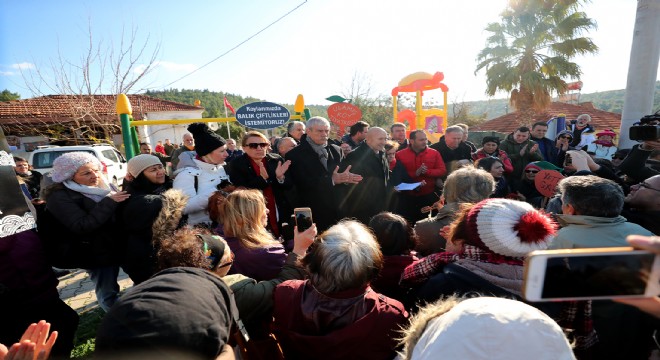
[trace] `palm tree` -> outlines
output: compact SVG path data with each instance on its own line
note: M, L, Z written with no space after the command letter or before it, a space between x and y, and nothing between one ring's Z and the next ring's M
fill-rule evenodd
M508 7L501 13L501 22L488 24L485 30L490 33L484 49L478 54L476 73L485 68L487 77L487 94L492 97L498 91L511 92L510 102L518 110L522 112L524 120L531 121L534 111L543 109L550 104L553 92L560 94L566 93L566 78L578 79L582 73L579 66L570 60L577 55L595 53L599 50L590 38L581 36L584 32L597 28L595 22L579 10L580 0L510 0Z

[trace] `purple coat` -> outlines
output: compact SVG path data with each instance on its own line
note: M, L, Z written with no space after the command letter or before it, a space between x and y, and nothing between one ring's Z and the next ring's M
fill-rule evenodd
M34 231L29 230L8 236L0 239L0 283L7 287L10 293L14 295L14 299L27 303L38 304L59 299L57 288L58 282L46 258L41 240Z
M287 255L283 246L279 244L263 248L249 249L243 246L237 238L233 237L226 237L225 239L235 256L233 264L228 274L241 274L259 281L270 280L276 278L280 272L285 262Z

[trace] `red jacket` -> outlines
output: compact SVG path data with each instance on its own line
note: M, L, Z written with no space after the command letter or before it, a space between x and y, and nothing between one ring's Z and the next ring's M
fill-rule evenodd
M505 173L506 175L513 173L513 166L506 152L498 149L498 158L502 161ZM476 161L483 158L491 156L485 153L481 147L476 152L472 154L472 160Z
M286 359L347 359L388 360L394 358L400 326L406 325L408 314L400 302L377 293L369 287L325 295L313 288L308 280L289 280L277 286L274 293L273 330L283 350Z
M416 153L409 147L396 153L396 158L397 162L401 162L408 174L415 182L426 181L426 184L417 192L410 192L410 195L418 196L430 194L434 191L436 179L443 177L446 173L446 168L443 160L439 152L431 148L427 147L419 153ZM416 171L422 164L426 164L427 168L427 172L420 176L416 176Z

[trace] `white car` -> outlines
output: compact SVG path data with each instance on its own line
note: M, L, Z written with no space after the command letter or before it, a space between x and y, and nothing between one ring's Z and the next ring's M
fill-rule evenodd
M65 146L51 146L37 149L30 153L29 162L35 170L45 175L52 170L53 161L64 153L80 151L87 152L97 157L102 164L102 172L109 184L113 184L117 188L119 188L127 172L127 161L123 155L111 145L107 144L93 144L91 145Z

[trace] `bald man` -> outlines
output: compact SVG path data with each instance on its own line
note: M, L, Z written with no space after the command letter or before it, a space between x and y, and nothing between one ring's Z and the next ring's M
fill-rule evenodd
M384 146L387 140L387 132L379 127L372 127L367 131L365 141L347 155L340 165L340 172L350 167L350 173L362 175L362 182L344 186L344 191L339 207L342 217L353 217L367 225L372 216L386 209L386 199L388 191L389 173L389 166L385 156Z

